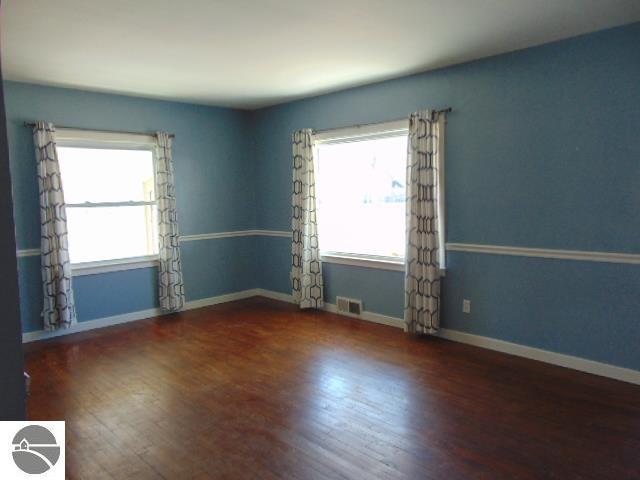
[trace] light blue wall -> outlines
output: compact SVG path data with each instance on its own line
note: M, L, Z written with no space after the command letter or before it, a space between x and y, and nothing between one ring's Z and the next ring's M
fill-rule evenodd
M443 318L445 327L598 361L640 370L640 353L637 340L640 336L640 266L492 255L456 252L448 254L449 264L443 287L444 295ZM463 297L472 300L472 312L468 315L460 313Z
M640 23L431 72L255 111L258 190L258 228L288 231L290 224L290 134L296 129L304 127L323 129L402 118L419 108L452 106L448 127L446 179L447 241L452 242L597 251L640 253L640 53ZM443 325L447 327L632 368L640 369L640 354L636 339L640 338L640 267L635 266L532 259L451 252L443 291ZM366 310L402 317L402 275L394 272L324 264L327 301L334 302L337 294L363 299ZM263 241L259 257L262 267L261 287L288 293L289 243L283 237ZM472 299L472 315L461 314L462 298Z
M245 148L245 138L252 117L246 112L242 111L64 89L5 82L6 104L18 249L39 248L39 217L35 159L30 129L24 127L22 122L43 119L62 125L146 132L163 130L174 133L174 162L180 230L183 235L250 229L256 224L254 178L250 175L252 158L251 151ZM239 238L185 242L182 247L187 300L192 300L257 287L249 259L253 254L252 239ZM74 284L80 321L142 310L157 306L156 269L145 269L74 278ZM24 257L19 259L23 331L42 329L39 257ZM238 263L230 260L240 257Z
M290 230L290 134L297 128L308 127L323 129L396 119L420 108L452 106L448 127L446 179L448 242L597 251L640 253L640 54L640 23L624 27L462 65L251 112L246 112L18 84L6 83L18 246L22 249L38 247L38 213L32 140L21 122L42 118L61 124L135 131L167 130L176 134L174 153L181 231L186 234L252 229ZM636 266L525 258L450 252L443 288L443 323L446 327L640 370L640 313L640 268ZM182 243L187 298L191 300L257 287L289 293L290 245L286 237L247 237ZM156 306L155 270L146 269L76 279L79 317L82 321ZM401 318L404 282L399 272L325 264L326 299L333 303L337 294L363 299L366 310ZM38 257L19 259L24 331L39 329L40 290ZM461 314L462 298L472 299L472 314Z

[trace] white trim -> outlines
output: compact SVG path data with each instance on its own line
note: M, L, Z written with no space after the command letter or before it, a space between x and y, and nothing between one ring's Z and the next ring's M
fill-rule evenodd
M61 329L53 331L48 331L42 330L23 333L22 338L23 343L52 338L65 335L102 328L119 324L140 320L157 316L162 314L161 309L150 309L97 319L79 322L66 329Z
M321 262L346 265L370 268L397 271L404 271L404 260L399 261L395 261L388 259L385 257L364 257L342 254L335 252L328 252L324 253L321 253Z
M323 263L338 264L368 268L380 269L383 270L405 272L405 265L404 260L399 262L386 259L389 257L359 256L353 256L346 254L341 254L334 252L330 253L321 253L321 260ZM446 271L444 268L439 270L441 277L446 277Z
M401 319L372 312L363 310L360 315L351 314L344 312L338 312L337 305L330 303L325 303L324 310L333 313L340 315L363 320L374 323L381 324L397 328L404 328L404 321Z
M599 252L549 249L490 245L454 243L447 243L446 246L447 251L453 251L477 253L518 256L557 259L600 262L630 264L640 264L640 254Z
M409 117L404 119L373 124L351 126L321 131L314 134L314 142L318 144L343 143L351 141L358 141L368 139L383 138L391 136L398 136L404 134L408 134L409 122Z
M155 135L143 134L125 133L98 131L57 127L55 135L55 139L58 146L63 147L105 148L118 149L135 149L154 150L157 144Z
M446 250L452 252L463 252L489 254L543 258L628 264L640 264L640 254L565 250L490 245L455 243L446 243ZM180 240L185 242L201 240L250 236L264 236L290 238L291 233L287 231L265 230L244 230L240 231L221 232L180 236ZM40 256L40 249L23 249L17 251L17 257ZM322 257L338 257L334 254L322 254ZM329 260L328 263L348 263ZM371 266L366 259L366 263L358 266ZM388 268L394 270L396 268Z
M404 328L404 321L398 318L384 315L364 310L362 311L361 315L356 315L343 312L338 313L337 305L325 302L323 310L345 316L368 321L371 322L400 328ZM294 303L292 295L265 289L256 289L256 295L288 303Z
M241 230L243 231L220 232L203 234L185 235L180 237L180 241L184 242L215 239L225 238L252 236L260 236L277 237L290 238L292 233L287 231L265 230ZM17 257L40 256L40 249L22 249L17 251Z
M23 333L22 338L23 343L47 339L70 334L116 325L163 315L163 312L157 308L145 310L91 320L79 322L67 329L62 329L54 331L46 331L42 330ZM186 302L184 310L188 310L200 308L217 304L244 299L258 295L257 288L243 291L212 297Z
M492 338L449 329L440 329L438 336L450 340L496 351L555 365L609 378L640 385L640 371L630 369L559 353L536 348Z
M146 206L153 206L157 205L157 200L151 201L133 201L111 202L95 202L73 203L67 203L65 208L93 208L116 207Z
M517 356L609 378L640 385L640 371L630 369L568 355L545 350L469 333L444 328L439 330L438 336L445 339ZM337 313L337 305L325 303L324 310L346 317L350 317L403 329L404 325L404 319L383 315L364 310L360 316ZM258 288L258 295L286 302L293 303L290 295Z
M219 232L202 234L184 235L179 238L181 242L226 238L252 236L262 236L283 237L290 238L292 233L285 231L263 230L243 230L239 231Z
M275 291L265 289L257 288L256 291L256 295L259 296L276 300L288 303L294 303L292 295Z
M251 235L258 236L265 236L280 237L291 238L291 232L289 231L284 231L264 230L250 230L251 234Z
M146 256L120 259L116 259L100 261L71 264L72 276L81 276L128 270L156 267L158 264L158 255Z
M250 231L241 231L219 232L203 234L185 235L180 235L180 242L184 242L215 239L237 237L251 236Z
M67 128L56 128L55 137L56 143L61 147L81 147L102 149L139 150L149 151L151 155L152 165L155 179L156 150L157 142L155 135L112 132ZM128 270L154 267L158 265L158 254L145 256L104 260L71 264L72 276L81 276ZM157 205L157 199L150 201L94 202L72 203L67 204L67 208L92 208L115 207L148 206Z
M196 309L214 305L224 303L240 300L252 297L259 296L258 289L248 289L242 291L219 295L217 296L194 300L186 302L186 304L183 310L184 311Z
M40 256L42 250L38 249L24 249L22 250L17 250L17 254L15 255L19 258L21 257Z

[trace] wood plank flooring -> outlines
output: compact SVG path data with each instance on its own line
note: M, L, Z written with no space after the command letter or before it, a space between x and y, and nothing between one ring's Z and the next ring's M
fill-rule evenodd
M435 338L414 337L392 328L321 312L300 312L292 305L256 298L26 345L26 364L34 382L28 405L30 420L67 420L67 477L71 479L356 479L640 479L640 387Z

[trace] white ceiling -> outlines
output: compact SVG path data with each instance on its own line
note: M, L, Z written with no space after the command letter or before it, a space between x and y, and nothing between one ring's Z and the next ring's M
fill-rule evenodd
M2 56L5 79L240 108L255 108L480 58L640 20L640 0L224 0L4 0L2 26Z

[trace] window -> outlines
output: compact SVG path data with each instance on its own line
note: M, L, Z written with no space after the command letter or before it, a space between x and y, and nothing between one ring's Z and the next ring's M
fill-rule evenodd
M318 228L323 259L340 262L339 258L391 264L395 264L400 270L405 254L405 197L407 142L407 121L403 121L348 129L335 130L316 135Z
M57 133L58 154L67 209L70 259L75 272L83 267L108 264L118 264L154 260L158 252L157 212L154 173L154 138L145 136L112 134L61 129Z

